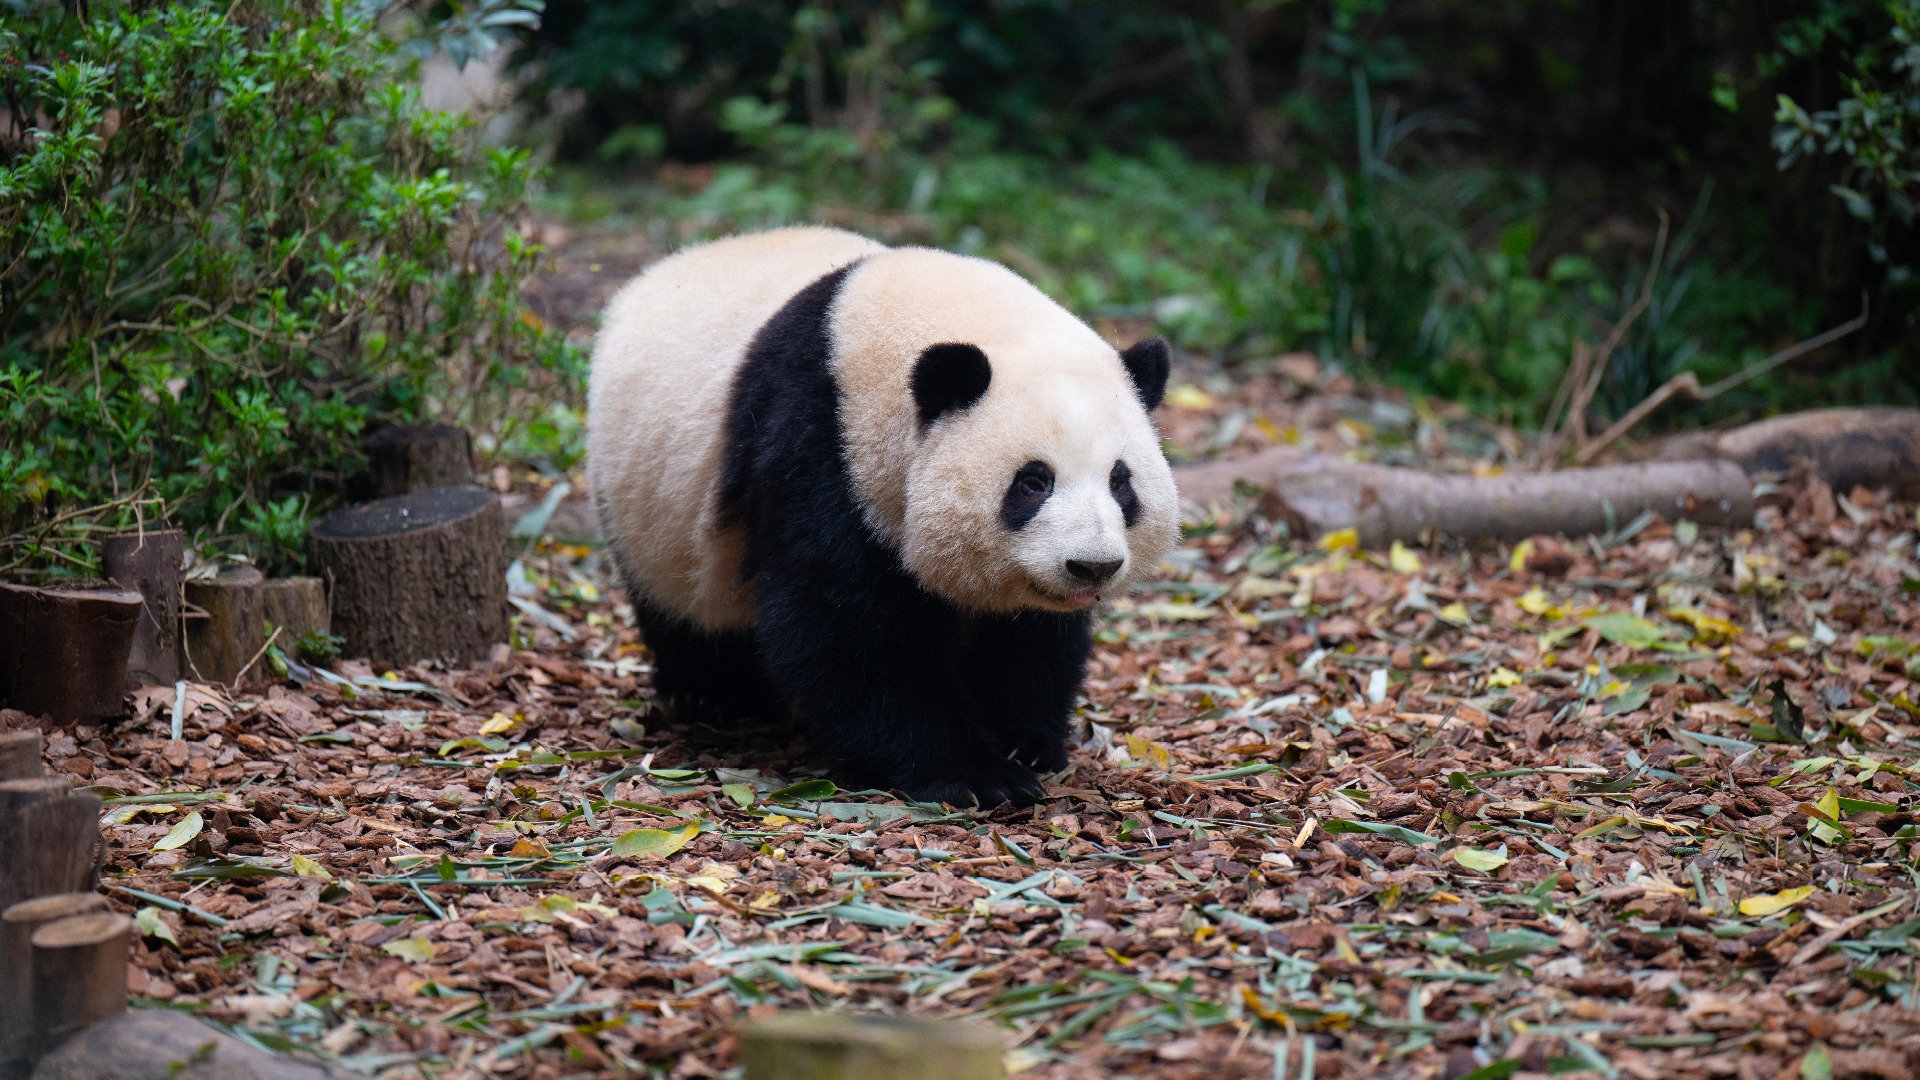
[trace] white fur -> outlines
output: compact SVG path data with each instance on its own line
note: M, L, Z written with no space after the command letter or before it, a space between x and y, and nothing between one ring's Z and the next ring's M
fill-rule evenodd
M589 402L589 476L604 531L653 604L711 630L747 626L753 619L751 595L737 583L742 537L717 525L728 393L753 335L790 297L826 272L864 258L845 281L832 309L833 373L840 390L843 452L869 526L924 587L967 611L1073 610L1087 599L1065 573L1066 560L1125 561L1102 597L1151 572L1176 539L1178 498L1155 432L1113 347L1017 275L995 263L926 249L888 249L850 233L807 227L739 237L690 250L656 265L614 297L596 344ZM910 385L913 365L926 346L971 343L988 356L993 376L983 400L920 431ZM998 517L1004 494L1020 466L1037 458L1055 470L1055 492L1025 528L1010 532ZM1130 531L1107 487L1115 460L1127 462L1142 512Z
M683 251L651 267L610 300L596 341L589 384L588 477L603 533L652 604L709 630L751 626L754 614L750 593L738 581L744 542L737 530L719 527L718 487L725 454L725 421L733 378L756 331L798 291L834 270L883 247L843 230L793 228L731 238Z

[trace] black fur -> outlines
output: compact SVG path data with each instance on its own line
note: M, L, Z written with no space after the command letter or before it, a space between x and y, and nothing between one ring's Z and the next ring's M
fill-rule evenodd
M990 806L1006 801L1029 805L1044 794L1034 770L1064 766L1066 717L1081 684L1090 643L1090 615L1032 612L1004 618L969 617L921 588L866 526L842 455L836 389L829 367L829 310L846 270L826 276L795 296L757 335L732 391L723 493L723 512L747 534L746 570L759 611L753 647L759 666L850 783L900 788L915 799ZM747 676L733 642L708 648L670 626L644 629L669 644L655 649L658 681L702 700L723 696L717 684Z
M990 385L992 373L988 359L982 350L970 344L951 343L933 345L924 350L914 365L911 386L923 430L944 414L970 407L982 397Z
M1003 498L1000 516L1002 523L1010 530L1017 531L1029 523L1049 499L1054 489L1055 475L1051 467L1035 459L1026 463L1016 472Z
M1136 493L1131 483L1131 471L1124 461L1116 461L1109 478L1110 492L1123 513L1123 520L1126 527L1132 528L1136 523L1142 510Z
M1148 411L1157 408L1163 399L1170 372L1170 351L1165 339L1155 336L1137 342L1121 353L1123 363L1134 384L1140 400Z

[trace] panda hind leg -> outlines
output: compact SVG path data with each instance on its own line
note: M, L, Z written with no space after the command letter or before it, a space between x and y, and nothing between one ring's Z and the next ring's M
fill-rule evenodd
M748 633L712 634L634 599L635 619L653 660L653 686L671 717L701 719L735 725L750 722L771 723L786 719L789 709L781 694L760 669L754 637Z

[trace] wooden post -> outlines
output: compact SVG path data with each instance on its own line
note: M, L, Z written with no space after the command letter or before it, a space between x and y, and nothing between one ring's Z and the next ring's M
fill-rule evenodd
M52 778L0 781L0 875L0 912L16 903L50 894L91 890L97 869L98 826L101 804L100 796L87 792L69 792L64 781Z
M426 659L455 662L478 661L507 636L504 521L496 495L479 487L441 487L338 511L315 523L308 534L312 564L330 583L333 631L344 638L347 654L404 664Z
M330 621L323 581L314 577L267 578L263 588L263 614L266 623L280 630L277 646L291 656L298 641L310 633L325 632L330 629Z
M237 681L243 670L259 655L265 643L263 607L263 575L251 566L232 565L221 568L214 578L186 582L185 597L190 610L185 621L185 667L189 674L202 680L230 685Z
M37 729L26 729L16 731L0 732L0 781L39 778L43 773L42 754L42 733Z
M42 925L65 917L109 910L106 898L96 893L61 893L23 901L0 911L0 1002L8 1006L0 1008L0 1077L23 1076L32 1047L32 1017L28 1004L32 999L32 934Z
M142 595L131 590L52 587L41 588L0 582L0 689L20 711L67 721L113 717L123 713L128 663L134 633L142 614Z
M974 1025L895 1016L857 1017L845 1014L788 1012L749 1026L741 1032L741 1055L745 1080L1001 1080L1004 1074L1002 1041L997 1033Z
M71 916L42 925L31 934L32 962L31 1016L34 1029L34 1057L44 1055L72 1034L124 1010L127 1002L127 964L134 921L126 915L110 912L95 912Z
M449 425L394 426L381 429L366 437L364 444L368 454L373 499L382 499L445 486L472 484L474 476L470 435L465 430Z
M102 543L102 561L107 576L124 588L138 590L144 599L144 612L134 634L128 665L129 687L146 684L171 685L180 678L180 649L181 575L183 534L175 529L109 536Z

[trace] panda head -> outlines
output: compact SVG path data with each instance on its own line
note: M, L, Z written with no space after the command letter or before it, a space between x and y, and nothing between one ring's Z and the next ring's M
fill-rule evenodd
M1165 341L1151 337L1119 352L1021 278L995 263L921 249L899 249L867 260L850 275L835 305L833 327L848 459L870 526L890 540L920 585L963 609L987 612L1083 610L1153 573L1177 536L1177 494L1149 414L1164 394L1170 361Z

